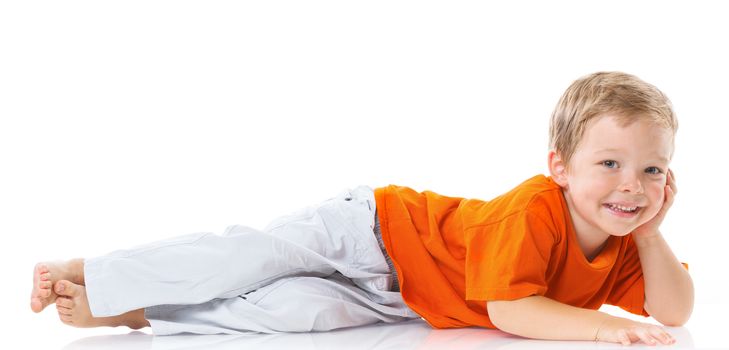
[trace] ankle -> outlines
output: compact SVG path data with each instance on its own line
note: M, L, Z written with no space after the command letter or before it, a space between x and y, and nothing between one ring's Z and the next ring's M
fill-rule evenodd
M69 271L71 278L71 282L81 285L85 285L84 262L85 262L83 258L75 258L77 259L72 259L68 261Z
M123 325L135 330L150 326L149 322L148 322L144 316L145 314L144 309L137 309L139 310L134 310L122 315L123 319Z

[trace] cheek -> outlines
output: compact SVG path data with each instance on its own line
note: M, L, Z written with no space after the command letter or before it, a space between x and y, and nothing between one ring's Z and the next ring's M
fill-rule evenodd
M601 206L602 202L606 201L614 191L617 186L617 184L609 178L595 174L588 174L571 178L569 182L569 191L575 204L581 209L592 208L597 204Z
M601 201L612 195L615 191L617 185L610 181L598 178L593 178L589 183L584 189L585 196L593 200L597 200Z
M663 203L665 195L664 186L662 183L655 183L646 188L646 194L651 202L651 204L660 207Z

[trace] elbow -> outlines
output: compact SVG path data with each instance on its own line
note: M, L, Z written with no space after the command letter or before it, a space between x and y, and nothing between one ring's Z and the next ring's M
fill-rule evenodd
M681 327L685 325L692 315L694 304L693 291L688 299L685 302L671 301L667 307L665 303L656 307L646 299L644 303L644 308L647 313L656 320L665 326L670 327Z
M667 315L661 315L658 317L652 315L655 319L665 326L670 327L682 327L687 323L690 318L693 309L690 309L681 314Z
M512 319L514 318L513 305L514 301L501 300L487 301L487 310L490 321L498 329L506 332L513 333L511 318Z
M553 334L546 330L545 325L550 322L546 316L554 316L554 312L540 302L543 297L537 296L531 296L513 300L501 300L487 301L487 310L490 321L495 327L504 332L519 336L528 338L547 339L555 339Z
M673 320L665 321L659 320L659 322L665 326L670 327L682 327L687 322L687 318L686 320L679 320L675 321Z
M656 319L665 326L670 327L681 327L685 325L688 321L690 317L691 313L690 311L684 315L672 317L670 318Z

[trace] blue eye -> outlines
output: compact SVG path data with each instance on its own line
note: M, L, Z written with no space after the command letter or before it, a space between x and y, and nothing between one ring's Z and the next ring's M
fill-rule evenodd
M612 168L617 167L617 162L612 160L606 160L602 162L601 163L601 164L609 168Z
M662 173L661 169L660 169L656 167L650 167L646 169L646 172L650 174L654 174L654 175Z

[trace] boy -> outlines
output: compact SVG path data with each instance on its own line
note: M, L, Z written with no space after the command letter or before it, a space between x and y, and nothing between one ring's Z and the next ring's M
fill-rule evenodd
M668 99L656 88L629 74L605 72L582 77L567 89L553 113L550 128L549 177L537 175L491 201L446 196L393 185L372 190L366 185L273 221L263 232L238 225L229 227L223 236L197 233L87 260L37 264L30 307L37 312L55 301L62 322L80 327L126 325L135 329L151 325L155 334L304 331L323 330L380 322L395 322L420 317L436 328L483 326L530 338L562 340L592 340L624 343L671 344L675 340L660 327L620 318L596 311L605 302L634 313L653 317L665 325L678 326L687 322L693 307L693 283L662 237L658 228L674 200L677 185L668 165L672 156L677 122Z

